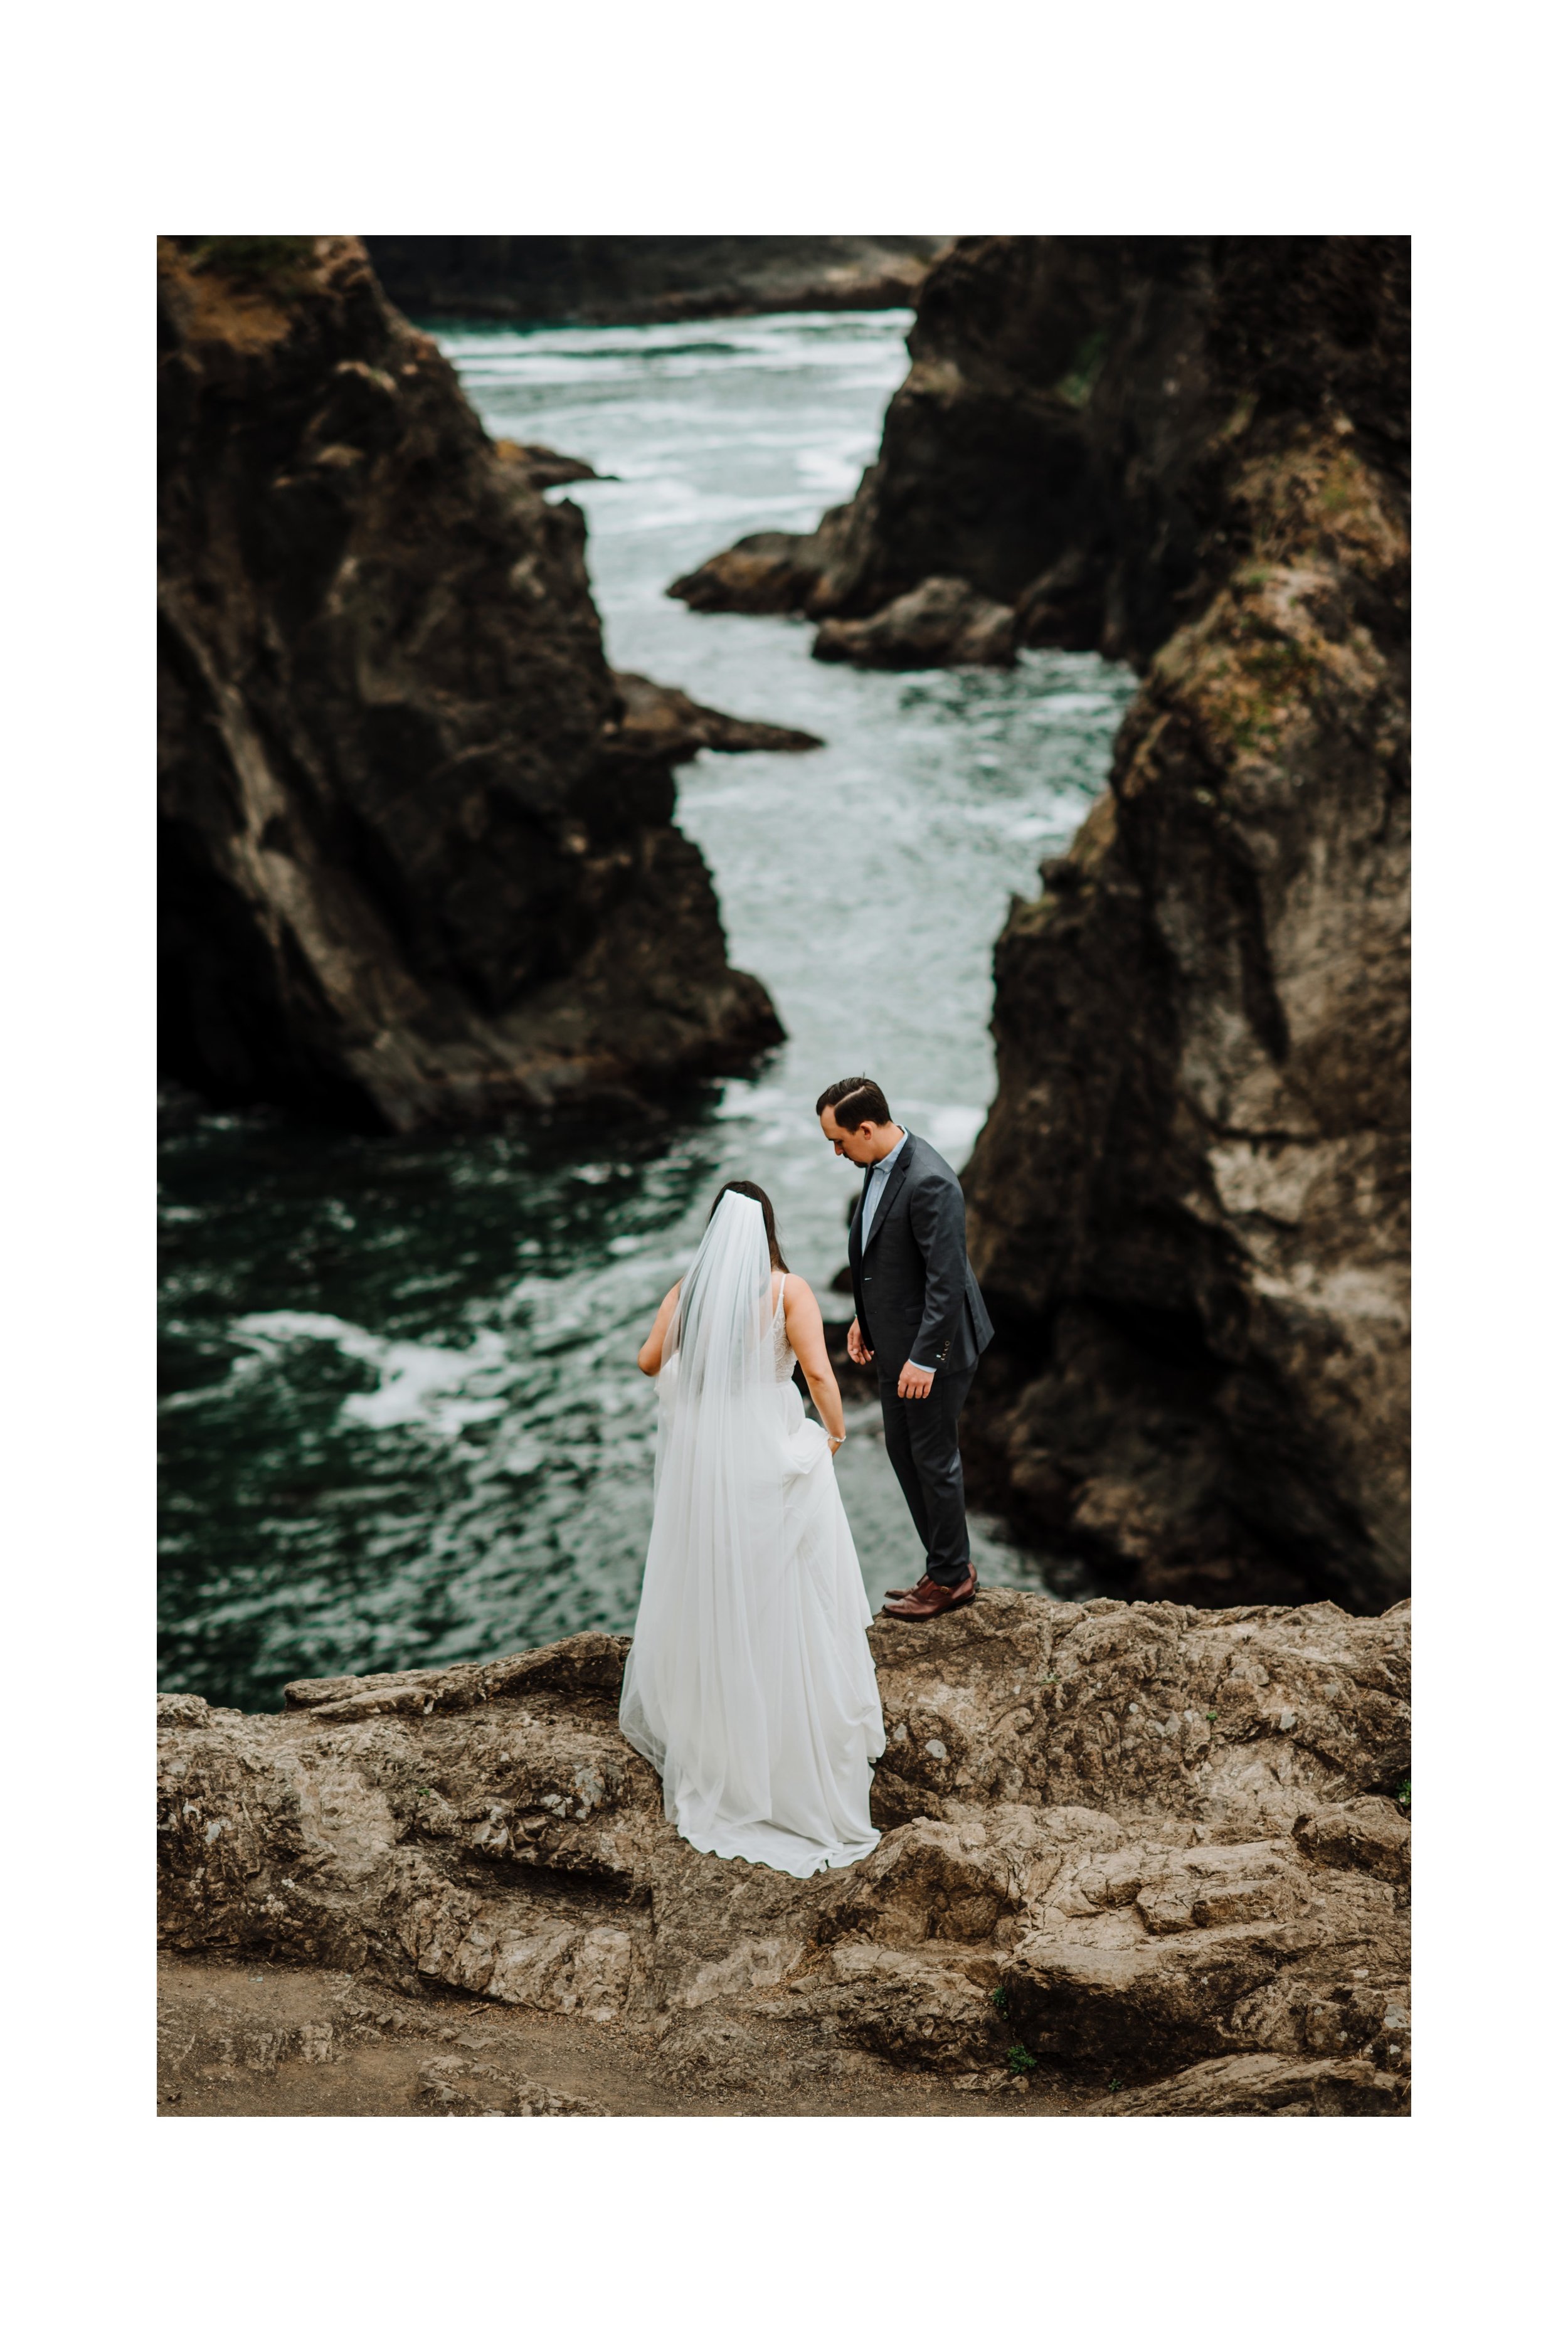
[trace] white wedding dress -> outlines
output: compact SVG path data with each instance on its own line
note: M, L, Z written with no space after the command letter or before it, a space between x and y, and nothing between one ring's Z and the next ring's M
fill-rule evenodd
M823 1428L804 1415L784 1327L783 1279L770 1268L762 1211L752 1199L725 1192L682 1286L658 1378L659 1419L653 1527L619 1711L623 1734L662 1773L666 1815L698 1851L762 1864L799 1877L858 1860L879 1842L869 1818L870 1765L885 1747L880 1699L865 1630L872 1620Z

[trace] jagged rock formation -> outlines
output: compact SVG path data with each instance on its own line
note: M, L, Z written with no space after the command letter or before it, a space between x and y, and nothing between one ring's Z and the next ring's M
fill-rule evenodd
M415 314L504 318L533 321L644 323L773 311L899 308L911 303L931 261L950 240L938 237L367 237L371 257L393 300Z
M694 1074L738 1068L782 1033L762 984L729 968L711 886L699 853L675 828L668 759L627 731L586 583L580 514L542 499L540 482L580 463L489 441L441 354L387 304L356 239L328 238L161 245L160 703L162 1069L211 1100L299 1100L398 1129L486 1118L509 1108L597 1102L633 1107Z
M619 742L674 766L693 758L700 751L799 752L822 748L822 739L806 731L763 721L742 719L697 703L679 689L660 686L637 673L615 672L614 678L620 703Z
M1146 672L1118 742L1108 793L1036 900L1016 906L996 950L997 1097L967 1174L972 1253L1002 1336L984 1361L966 1425L975 1486L1035 1539L1135 1593L1212 1601L1329 1596L1373 1609L1407 1590L1408 799L1408 245L1403 238L962 239L921 292L909 379L889 408L881 455L855 499L805 538L746 542L675 587L699 609L806 609L826 618L819 651L868 660L938 578L1011 607L1016 642L1098 648Z
M1015 659L1016 621L1010 607L982 598L962 579L933 576L866 619L828 619L819 631L812 650L816 659L847 661L861 667L905 669L959 665L1006 667Z
M1041 1536L1144 1593L1214 1601L1326 1595L1373 1609L1408 1590L1409 787L1407 454L1399 438L1405 340L1398 240L1316 240L1292 270L1249 251L1215 268L1162 368L1190 388L1170 469L1157 466L1100 572L1103 626L1139 655L1159 639L1118 741L1108 794L1032 903L1016 905L996 949L997 1097L967 1175L974 1261L1005 1336L986 1370L979 1427L991 1489ZM1158 413L1140 372L1122 400L1129 478L1141 450L1159 454Z
M565 455L543 445L520 443L502 437L494 444L499 455L521 466L540 490L574 481L616 478L603 476L588 461Z
M1018 2081L1086 2086L1110 2113L1401 2113L1408 2074L1407 1605L1373 1621L1322 1604L1292 1612L1063 1603L988 1591L971 1610L928 1626L873 1628L890 1743L872 1793L883 1843L864 1863L805 1882L694 1853L664 1821L657 1777L620 1739L614 1717L626 1643L592 1633L489 1664L291 1685L285 1715L250 1717L185 1696L162 1699L163 1942L174 1956L260 1956L352 1975L339 2014L352 2022L441 1993L615 2029L655 2082L744 2099L763 2083L868 2102L891 2075L913 2068L983 2095ZM461 2113L537 2095L487 2058L475 2077L448 2077Z
M1231 511L1231 488L1245 451L1281 416L1352 415L1360 450L1400 481L1408 472L1408 240L1397 238L960 238L929 272L918 298L910 373L889 407L879 455L850 504L830 510L812 534L755 533L671 586L693 608L867 618L934 577L964 579L982 597L1016 610L1018 644L1089 647L1142 666L1180 622L1195 617L1247 548L1247 515Z

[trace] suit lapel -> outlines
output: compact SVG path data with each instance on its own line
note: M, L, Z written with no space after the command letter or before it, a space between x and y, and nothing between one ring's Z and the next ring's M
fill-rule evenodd
M861 1246L863 1256L884 1223L890 1205L908 1175L912 1151L916 1139L910 1131L906 1130L906 1140L884 1185L869 1234L862 1233Z

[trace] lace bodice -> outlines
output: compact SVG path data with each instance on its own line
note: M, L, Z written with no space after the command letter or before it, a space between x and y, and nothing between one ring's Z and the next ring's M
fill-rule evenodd
M775 1372L776 1379L782 1383L792 1380L796 1358L786 1335L783 1279L781 1279L778 1297L775 1307L773 1325Z

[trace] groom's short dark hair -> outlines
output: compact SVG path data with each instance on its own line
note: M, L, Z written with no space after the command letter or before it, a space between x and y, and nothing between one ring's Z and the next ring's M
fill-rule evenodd
M819 1097L816 1108L819 1118L824 1109L832 1108L835 1124L844 1132L852 1132L867 1120L878 1125L890 1124L891 1116L884 1092L875 1082L863 1076L840 1080L828 1087Z

